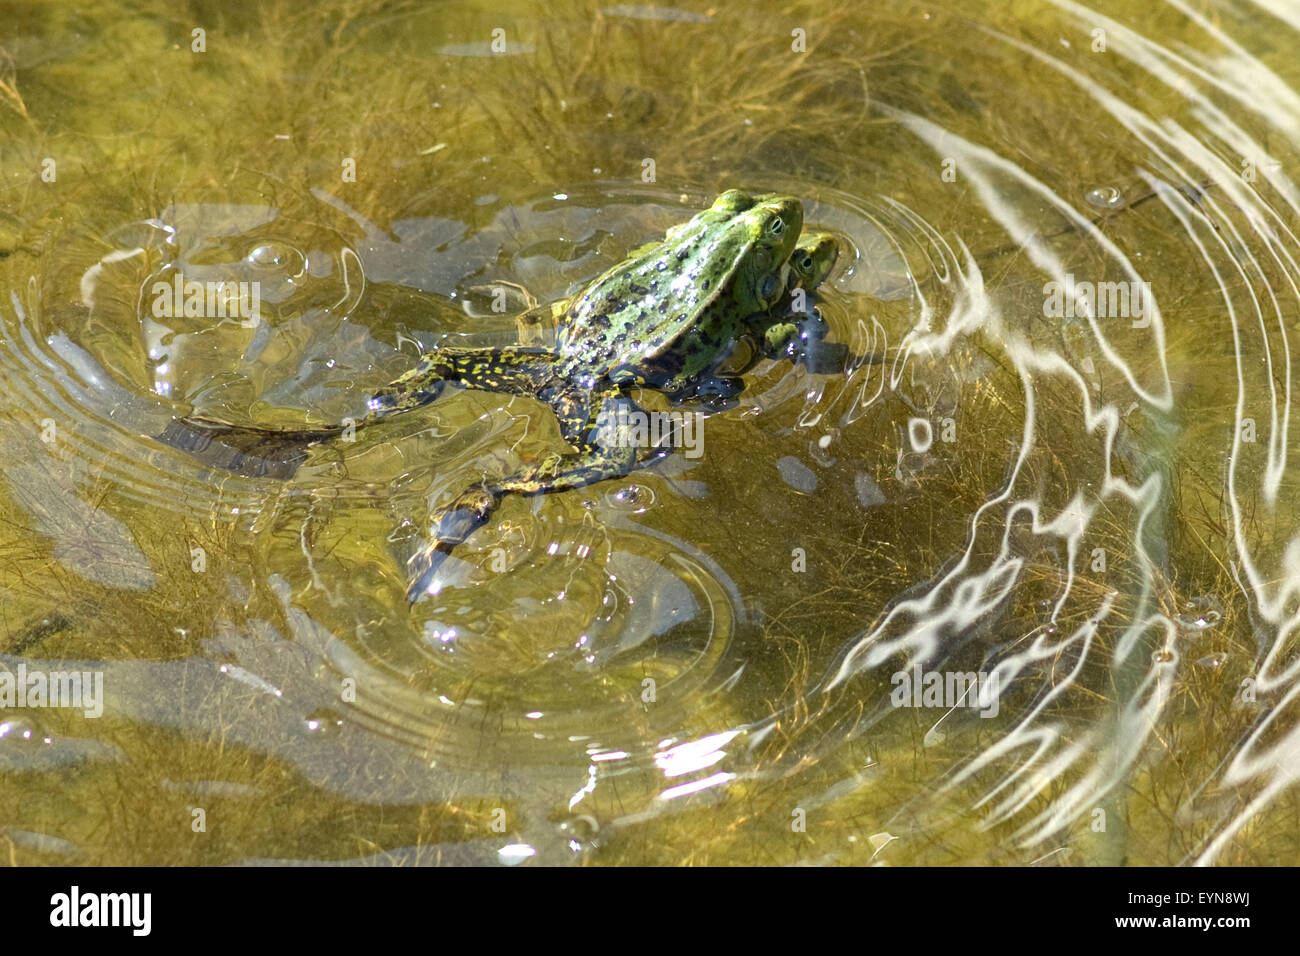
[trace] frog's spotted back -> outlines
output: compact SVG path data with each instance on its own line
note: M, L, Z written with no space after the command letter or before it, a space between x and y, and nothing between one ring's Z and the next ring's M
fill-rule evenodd
M640 249L633 257L608 271L579 296L569 309L557 345L564 375L600 380L616 372L625 379L657 385L664 381L663 369L672 369L671 377L692 376L713 365L734 340L748 315L770 307L784 290L785 265L796 244L802 223L802 208L797 199L775 195L752 196L733 189L687 223L669 230L662 242Z

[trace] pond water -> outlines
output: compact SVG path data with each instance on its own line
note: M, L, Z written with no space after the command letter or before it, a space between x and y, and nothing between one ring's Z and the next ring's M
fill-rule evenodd
M939 2L630 5L325 2L232 7L104 2L90 9L0 2L0 661L12 694L60 673L86 674L79 708L0 697L0 853L14 863L207 864L285 861L530 864L1291 864L1300 852L1297 622L1300 605L1292 361L1300 331L1300 9L1281 0L1203 3ZM534 400L466 389L308 452L294 467L245 474L158 438L179 415L279 428L325 425L364 414L367 397L438 345L544 342L555 330L536 316L731 187L799 197L807 228L835 233L844 251L814 302L822 321L799 360L759 360L733 408L707 409L699 455L673 454L627 476L552 495L510 498L446 561L431 595L408 606L404 568L434 509L473 483L563 448L554 414ZM207 283L233 311L258 295L257 321L157 306L176 283Z

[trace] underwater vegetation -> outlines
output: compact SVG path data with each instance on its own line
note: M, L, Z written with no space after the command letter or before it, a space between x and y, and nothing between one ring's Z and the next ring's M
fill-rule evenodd
M431 864L1286 865L1297 858L1296 627L1300 593L1291 371L1300 305L1296 19L1260 8L1075 2L613 5L374 2L37 5L0 1L0 858L12 863L215 864L296 860ZM629 382L641 411L692 415L694 443L584 487L504 497L409 603L407 560L429 544L429 518L474 485L525 469L566 448L560 420L534 396L464 388L360 429L372 396L439 350L551 347L564 333L563 303L732 188L798 200L803 232L834 236L840 256L798 309L800 336L784 351L740 350L737 389L710 403ZM283 433L339 426L339 440L261 445L267 468L231 467L251 455L161 439L183 417Z

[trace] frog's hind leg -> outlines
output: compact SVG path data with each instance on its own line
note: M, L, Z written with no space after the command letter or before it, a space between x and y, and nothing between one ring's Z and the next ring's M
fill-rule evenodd
M343 426L321 428L279 429L235 425L196 416L172 419L163 432L154 436L155 440L184 452L203 464L246 477L291 478L308 455L309 445L336 437L343 431Z
M438 348L426 353L416 366L391 383L378 390L368 401L368 421L425 405L435 400L448 382L468 388L507 394L536 395L549 380L555 354L547 349L511 346L499 348Z
M549 381L553 353L543 349L507 347L496 349L439 348L428 353L416 367L369 398L367 414L353 424L360 428L392 413L423 406L435 399L447 381L467 387L505 393L534 395ZM312 428L281 428L236 425L195 416L173 419L162 434L154 436L160 442L182 450L203 463L240 475L255 477L291 478L308 455L308 446L334 438L345 430L345 424Z
M613 389L584 401L572 394L551 398L564 432L577 451L553 455L510 476L477 484L434 513L430 520L430 542L408 560L408 600L413 603L427 592L440 565L452 551L486 521L502 498L508 494L530 495L577 488L606 479L626 475L638 467L637 445L627 442L618 427L619 416L640 410L620 389ZM583 410L582 427L577 426L579 410Z

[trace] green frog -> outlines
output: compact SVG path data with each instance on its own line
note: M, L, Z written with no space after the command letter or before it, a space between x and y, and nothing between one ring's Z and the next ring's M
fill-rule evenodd
M813 292L827 277L837 261L840 246L838 240L832 234L816 232L802 234L788 264L793 286L803 290L805 294ZM763 352L772 357L782 354L790 355L790 348L802 334L797 323L786 321L769 325L764 333ZM776 310L784 314L808 312L806 296L796 307L793 295L787 295L788 301Z
M428 544L408 561L408 597L413 603L426 593L443 558L485 522L504 495L561 491L628 474L642 463L637 446L615 440L599 426L614 412L636 412L631 392L639 387L660 390L673 401L734 396L743 387L737 375L718 374L737 343L746 339L767 355L787 350L800 333L795 323L772 318L771 312L794 283L811 292L834 266L838 246L833 236L817 233L801 236L802 207L798 199L774 194L754 195L731 189L691 220L668 230L663 240L639 248L556 309L560 327L555 347L439 348L428 352L414 368L370 397L360 426L433 402L448 383L494 392L532 396L550 406L572 451L552 454L509 475L476 483L430 517ZM339 428L277 433L188 418L190 432L222 432L244 451L291 441L312 442L338 435ZM199 445L191 436L177 447Z

